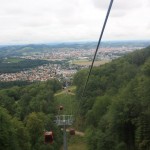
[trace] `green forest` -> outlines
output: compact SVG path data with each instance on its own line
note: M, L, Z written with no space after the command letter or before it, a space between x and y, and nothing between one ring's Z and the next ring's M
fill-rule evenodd
M4 81L0 81L0 90L6 88L10 88L15 86L22 87L23 86L32 84L34 82L25 81L21 81L17 80L15 81L10 81L6 82Z
M11 88L5 89L0 90L0 149L3 150L46 150L50 149L54 150L58 149L62 144L62 135L59 128L54 124L55 116L57 113L56 105L54 101L54 93L61 89L61 84L56 80L52 80L44 83L35 83L31 85L20 87L16 86ZM44 131L53 131L55 134L55 139L53 144L44 144Z
M35 60L27 59L23 59L19 61L18 62L16 58L16 61L14 61L15 59L12 60L15 62L7 62L6 60L2 59L0 59L0 73L15 73L21 71L27 70L28 69L37 67L41 65L48 64L49 62L50 61L42 60Z
M150 47L133 52L117 59L109 63L99 67L94 67L84 94L82 98L83 90L89 70L87 69L79 71L74 77L73 82L75 88L72 91L77 95L70 95L69 106L71 105L71 101L74 103L73 108L77 112L78 109L80 113L76 113L76 118L80 118L80 124L76 125L77 130L82 130L85 134L85 140L87 144L88 150L150 150ZM28 85L25 82L24 86L16 86L8 86L10 85L1 86L0 91L0 149L5 150L59 150L63 144L62 133L61 131L54 122L58 107L56 101L60 103L66 99L61 95L62 87L61 83L56 80L50 80L45 82L39 82ZM54 140L53 144L44 144L44 131L54 131ZM66 95L63 91L62 94Z
M150 47L131 53L124 56L100 67L94 68L91 75L83 98L81 97L83 90L84 84L88 74L88 70L83 70L77 73L74 78L74 84L78 87L76 92L80 107L80 114L85 121L83 125L86 129L87 145L88 143L89 150L150 150Z

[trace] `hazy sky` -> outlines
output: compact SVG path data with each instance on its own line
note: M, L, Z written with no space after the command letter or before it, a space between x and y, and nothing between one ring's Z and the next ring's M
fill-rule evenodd
M9 44L32 43L58 42L77 41L81 41L98 40L99 35L110 0L0 0L0 44ZM150 40L150 0L114 0L112 10L104 34L103 40Z

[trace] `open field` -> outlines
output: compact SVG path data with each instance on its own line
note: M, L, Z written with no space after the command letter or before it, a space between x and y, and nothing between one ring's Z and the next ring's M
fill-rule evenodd
M88 150L87 145L85 141L85 138L84 137L76 136L78 135L72 136L68 135L68 140L69 138L68 143L68 150L87 150L87 148ZM63 147L60 149L63 150Z
M61 104L64 108L64 110L60 113L63 114L70 114L74 116L76 121L75 122L72 126L76 130L77 130L76 127L77 125L80 120L78 117L78 104L75 96L75 92L76 88L75 86L71 86L71 87L65 89L55 94L55 99L57 106L58 104L58 109ZM77 133L73 136L72 137L69 133L67 134L68 138L67 136L68 142L68 150L86 150L88 149L87 146L85 139L84 133L79 131L74 131ZM63 150L63 145L61 149L62 150ZM69 131L67 128L67 132Z
M77 104L75 98L75 97L76 96L72 95L66 93L62 93L64 94L60 94L55 96L55 100L58 106L59 109L59 106L63 106L64 108L61 112L61 113L66 114L70 114L75 115L76 113Z
M91 65L92 61L84 60L76 60L71 63L74 64L82 66L87 66ZM94 62L94 66L99 66L104 64L110 62L109 60L104 60L100 61L96 61Z
M71 86L71 87L65 89L57 92L55 95L56 96L63 94L75 95L76 86L75 88L75 86ZM70 92L68 92L69 89Z
M68 88L63 90L58 93L55 94L55 99L56 103L58 106L58 108L61 104L64 108L64 109L62 113L65 114L69 114L76 115L77 111L76 113L78 105L75 97L74 90L75 92L75 87L71 86L73 87ZM67 91L70 90L70 92Z

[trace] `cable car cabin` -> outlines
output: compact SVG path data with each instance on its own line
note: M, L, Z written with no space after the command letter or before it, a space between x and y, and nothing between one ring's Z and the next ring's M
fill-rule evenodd
M50 144L48 143L52 144L53 142L53 132L51 131L47 132L45 132L44 135L45 140L44 138L45 145L46 144Z
M63 110L63 106L61 106L60 105L59 110Z
M74 129L70 129L69 133L70 131L70 135L75 135L75 130Z

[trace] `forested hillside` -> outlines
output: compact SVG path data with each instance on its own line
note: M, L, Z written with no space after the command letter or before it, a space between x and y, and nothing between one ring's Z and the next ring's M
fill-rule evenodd
M48 64L49 62L50 61L42 60L37 60L23 59L17 62L18 61L14 62L7 62L6 60L2 59L0 59L0 73L15 73L21 71L27 70L28 69L37 67L41 65ZM17 58L16 59L17 61Z
M57 108L54 101L54 93L62 88L60 84L57 80L52 80L44 83L37 83L23 87L14 87L7 89L0 90L0 149L3 150L47 150L49 149L54 150L58 150L62 143L62 135L54 123L55 116L57 113ZM44 144L44 139L43 135L45 130L49 131L53 131L55 133L54 140L53 144Z
M2 82L1 80L0 85L0 90L6 88L10 88L14 86L22 87L23 86L32 84L32 82L26 81L16 81L4 82L6 81Z
M59 150L62 145L62 131L54 124L55 116L57 113L58 103L66 104L65 107L68 106L68 110L76 110L75 117L80 117L80 125L79 129L85 129L86 142L87 142L89 150L150 150L150 72L150 47L131 53L102 66L93 68L84 97L81 97L86 78L87 78L88 70L82 70L76 74L73 81L76 86L76 95L69 95L70 101L67 97L65 90L58 93L55 92L61 89L61 84L56 80L52 80L45 82L40 82L27 85L29 83L22 83L27 86L20 85L21 83L14 83L6 85L1 85L0 92L0 149L13 150ZM54 132L54 140L53 144L44 144L44 139L43 135L45 130ZM81 116L78 116L78 107L80 107L79 111ZM19 86L10 87L13 85L19 85ZM67 104L66 97L69 102ZM54 100L54 93L56 98Z
M86 129L86 133L89 150L150 150L150 47L147 48L134 52L111 62L100 67L97 67L93 69L86 91L83 98L81 98L85 81L87 77L88 72L87 70L83 70L77 73L74 78L74 84L78 87L76 92L80 105L80 113L85 121L84 125Z

